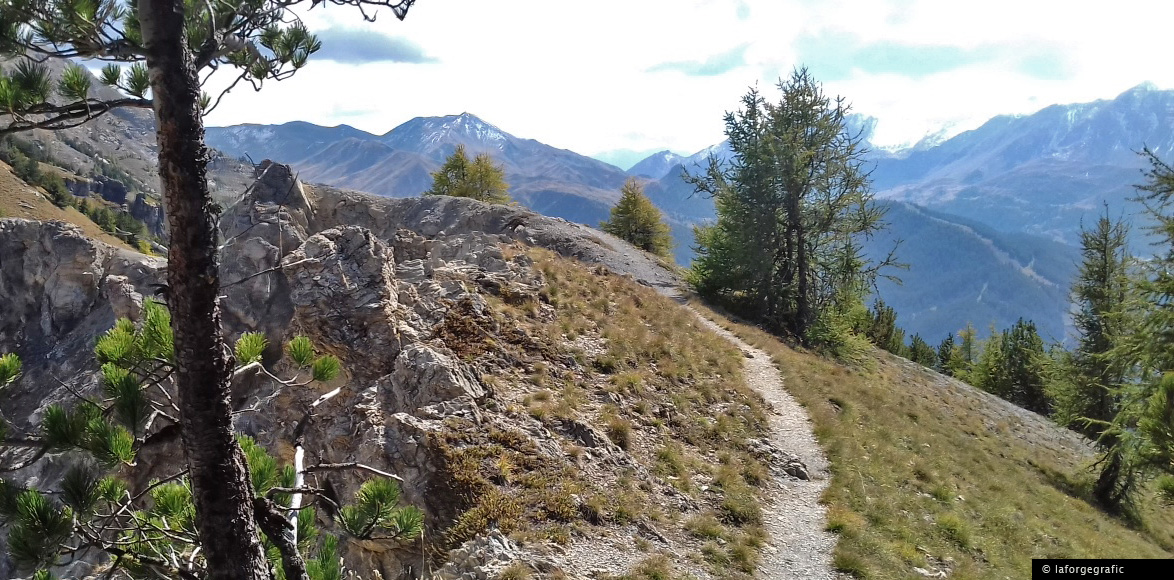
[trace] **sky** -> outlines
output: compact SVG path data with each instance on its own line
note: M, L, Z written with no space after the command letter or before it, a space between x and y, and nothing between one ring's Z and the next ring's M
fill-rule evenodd
M1174 21L1174 3L1166 0L980 0L635 0L600 2L557 0L419 0L402 23L385 10L374 23L364 22L355 9L322 4L303 14L306 24L321 40L324 48L294 77L256 92L238 86L206 120L211 125L305 121L323 125L347 124L379 135L414 117L472 113L514 135L629 165L639 154L666 149L686 155L723 140L723 114L738 107L740 97L756 85L768 99L778 95L775 85L797 66L807 66L828 94L843 96L856 112L878 119L872 142L890 148L914 143L927 136L960 133L998 114L1028 114L1051 104L1108 99L1146 80L1163 89L1174 88L1174 64L1168 56L1169 23Z

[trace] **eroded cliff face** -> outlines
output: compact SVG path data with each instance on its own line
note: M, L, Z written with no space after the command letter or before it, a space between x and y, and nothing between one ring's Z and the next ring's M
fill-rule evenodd
M554 468L572 461L541 422L523 413L507 413L486 380L498 368L520 365L506 353L473 367L452 346L507 332L489 310L486 297L495 296L549 318L552 308L539 300L542 278L524 252L508 258L500 245L519 239L583 257L625 255L592 232L519 209L451 199L397 200L373 204L362 195L323 189L310 194L285 165L264 164L246 196L222 215L222 274L225 333L230 342L246 331L262 331L270 343L264 362L283 370L281 346L298 334L310 337L318 348L341 358L345 374L330 384L294 387L257 377L245 377L234 388L237 427L288 461L295 427L309 418L302 432L308 465L358 463L402 476L405 500L425 510L431 548L422 557L420 547L375 541L345 543L343 553L351 569L377 572L385 578L420 577L436 560L445 544L440 532L471 506L471 491L459 476L461 448L495 437L524 450L534 461ZM119 317L140 318L143 301L158 293L164 278L164 260L115 249L83 237L77 228L63 224L0 219L0 290L8 301L0 316L0 352L17 352L25 363L22 380L1 395L3 416L18 434L34 435L46 406L100 393L91 345ZM445 568L447 577L475 576L503 567L521 552L501 534L461 553L461 561ZM141 483L182 470L175 436L149 432L131 478ZM52 488L71 459L52 454L9 475L26 484ZM371 474L345 469L311 475L312 482L346 501ZM632 464L600 431L581 423L582 442L601 456ZM102 556L92 555L62 567L64 576L85 576L102 570ZM17 467L35 456L35 449L17 448L0 453L5 467ZM6 557L0 557L0 579L17 573ZM338 386L339 393L311 411L311 403ZM510 340L535 348L530 337L515 332Z
M24 378L4 392L0 412L12 425L26 428L39 422L38 410L48 403L62 401L67 391L56 378L71 383L82 381L73 376L93 367L91 351L94 337L110 327L118 316L138 317L144 293L151 293L150 285L163 279L164 260L112 247L85 237L78 227L60 222L42 222L19 219L0 219L0 295L4 298L0 312L0 351L19 353L25 365Z

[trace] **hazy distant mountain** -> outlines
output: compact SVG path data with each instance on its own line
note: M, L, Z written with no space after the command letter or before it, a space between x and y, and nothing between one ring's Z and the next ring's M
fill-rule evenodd
M373 141L379 139L374 135L347 125L324 127L301 121L296 121L278 125L247 124L228 127L206 127L206 140L209 145L232 156L251 156L256 163L268 158L284 162L300 161L318 152L333 143L350 138Z
M1174 152L1174 91L1161 91L1146 83L1111 99L1082 104L1053 105L1029 116L998 116L974 130L962 133L937 145L894 154L879 154L873 176L875 189L881 197L913 202L982 221L1002 230L1036 233L1075 244L1082 217L1086 222L1101 209L1102 200L1107 201L1114 214L1136 210L1124 201L1135 194L1133 186L1141 181L1144 162L1135 152L1147 146L1164 157Z
M588 156L593 158L625 170L629 169L642 160L656 153L660 149L644 149L640 150L626 149L616 149L595 153Z
M627 173L632 176L654 179L659 179L663 177L674 167L678 165L686 158L667 150L664 150L653 154L640 161L628 169Z
M512 196L523 205L547 214L590 225L606 219L627 174L615 166L530 139L518 138L469 113L459 115L414 118L379 137L344 125L328 128L300 122L274 126L250 125L208 128L208 144L234 155L250 154L256 161L266 157L293 165L305 180L361 190L393 197L417 196L431 186L431 175L459 144L464 146L471 156L485 151L504 167Z

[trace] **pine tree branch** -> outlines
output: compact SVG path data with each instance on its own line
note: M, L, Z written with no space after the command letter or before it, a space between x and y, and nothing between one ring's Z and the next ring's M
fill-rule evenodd
M38 129L58 130L75 127L93 120L113 110L121 108L153 108L153 100L138 98L123 98L106 101L91 99L63 105L55 105L47 103L38 104L21 111L10 110L0 114L12 119L6 127L0 127L0 136L8 134ZM28 115L47 116L40 120L28 119Z

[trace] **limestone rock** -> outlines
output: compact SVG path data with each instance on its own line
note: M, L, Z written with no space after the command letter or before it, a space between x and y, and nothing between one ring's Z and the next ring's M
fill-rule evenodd
M421 407L464 397L474 400L485 398L486 391L477 378L463 363L424 344L417 343L408 346L401 351L395 361L393 373L380 381L381 387L389 396L389 400L395 412L414 412Z
M138 292L126 276L111 275L106 277L104 282L103 297L110 305L116 318L127 318L137 322L141 317L143 305L143 295Z
M485 535L468 541L449 552L449 562L437 572L436 577L442 580L488 580L498 578L501 572L513 562L523 556L515 543L499 531L494 530Z
M402 347L402 340L397 328L398 300L391 249L365 228L346 226L325 231L311 237L299 248L283 259L282 266L290 286L289 294L298 324L319 346L331 352L348 353L356 376L372 378L388 374Z

